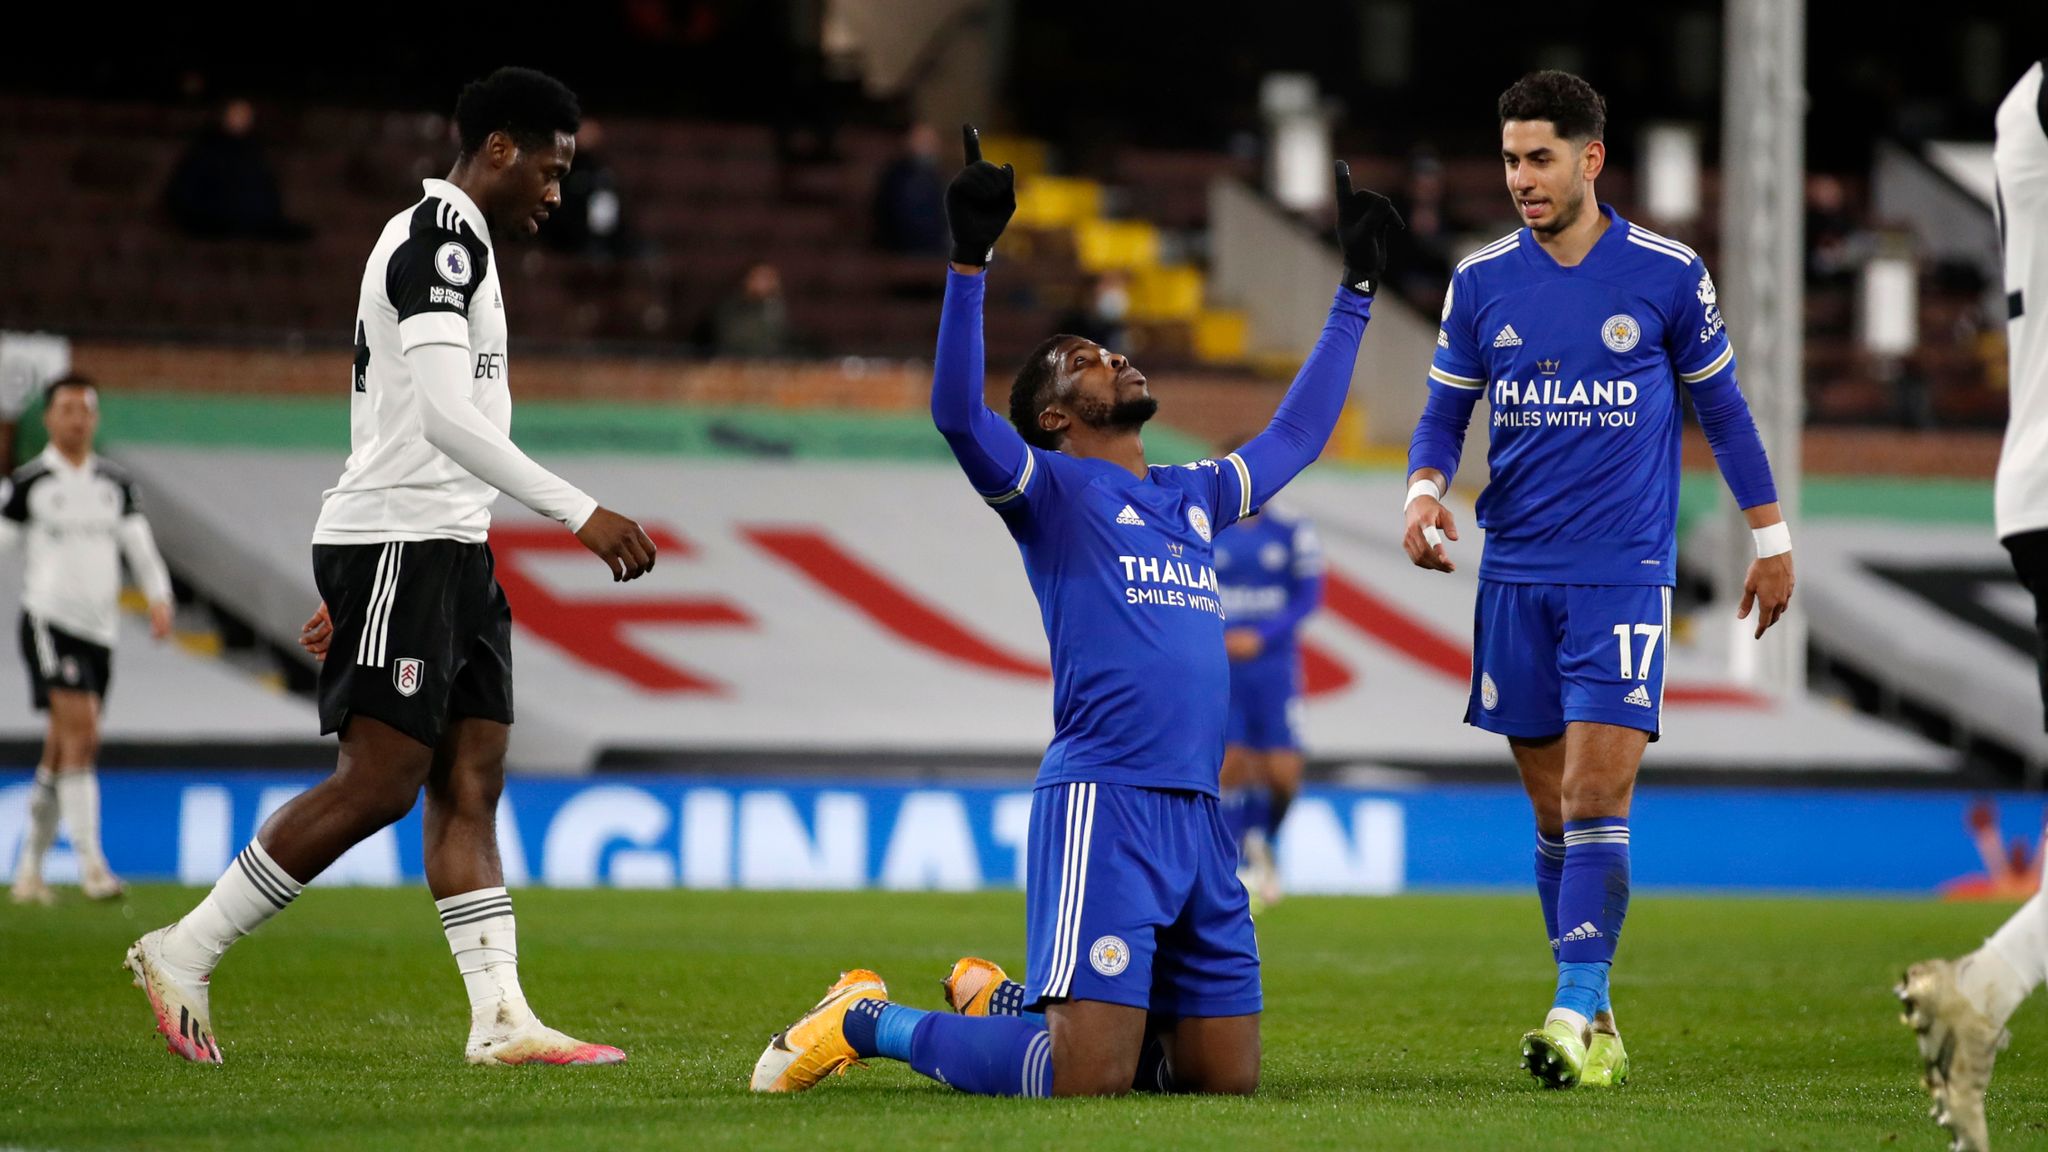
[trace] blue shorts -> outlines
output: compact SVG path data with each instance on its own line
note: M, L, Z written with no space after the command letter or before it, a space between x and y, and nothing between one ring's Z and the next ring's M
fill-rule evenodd
M1223 1017L1262 1012L1260 963L1246 890L1236 876L1238 850L1225 827L1216 798L1202 793L1098 783L1069 783L1039 787L1033 793L1027 867L1027 1002L1037 1011L1050 1002L1089 1000L1120 1004L1175 1017Z
M1225 745L1245 747L1257 751L1298 751L1301 747L1299 719L1301 710L1299 660L1291 653L1278 660L1261 659L1230 664L1230 701L1226 724Z
M1568 723L1584 721L1636 728L1658 735L1670 636L1670 588L1658 586L1605 586L1507 583L1481 580L1477 598L1472 682L1465 721L1482 729L1514 737L1542 738L1561 734Z

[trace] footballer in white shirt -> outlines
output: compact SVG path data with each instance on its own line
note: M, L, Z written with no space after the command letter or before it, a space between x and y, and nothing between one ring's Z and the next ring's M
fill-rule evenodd
M68 375L50 384L45 391L43 418L49 446L0 484L0 547L24 549L25 570L19 633L34 707L49 714L45 743L31 789L28 826L22 839L10 894L15 903L51 903L55 897L43 878L44 859L62 822L78 860L82 892L92 899L113 899L124 891L100 847L97 759L101 713L110 686L123 557L148 600L153 634L159 641L171 633L173 605L171 582L140 506L136 485L123 469L93 453L99 417L97 388L84 376Z
M1993 159L2007 301L2011 409L1995 487L1997 529L2037 607L2037 629L2048 646L2048 328L2042 325L2048 310L2048 76L2048 58L2031 65L1998 108ZM1911 966L1897 987L1906 1022L1916 1033L1935 1120L1951 1133L1955 1150L1982 1152L1990 1146L1984 1101L1996 1056L2008 1042L2006 1025L2021 1003L2048 980L2048 887L2038 891L1975 951L1956 960L1934 959ZM2048 657L2040 666L2043 699L2048 702Z
M540 1023L520 990L512 903L502 881L495 827L512 711L511 612L495 576L488 538L491 505L501 491L565 526L622 581L652 569L656 549L642 529L530 459L511 441L508 340L496 244L532 238L560 200L558 185L573 163L580 110L570 89L536 70L503 68L463 89L455 111L461 151L446 179L426 180L421 198L389 220L373 248L362 278L350 376L351 453L340 481L326 492L313 536L313 564L322 601L304 641L323 660L318 688L322 728L341 737L335 773L277 810L192 913L137 940L127 957L171 1051L195 1062L220 1063L208 1002L211 972L230 945L282 909L348 848L407 814L423 790L426 877L472 1008L465 1058L477 1064L607 1064L625 1059L619 1048L577 1040Z

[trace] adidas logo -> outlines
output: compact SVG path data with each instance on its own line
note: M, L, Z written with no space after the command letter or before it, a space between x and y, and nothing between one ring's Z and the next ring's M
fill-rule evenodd
M1521 346L1523 341L1510 324L1503 327L1497 335L1493 343L1493 347L1500 348Z
M1603 934L1592 922L1588 921L1573 929L1562 937L1563 942L1571 942L1602 938Z
M1624 702L1646 708L1652 708L1654 704L1647 691L1646 685L1639 685L1624 698Z
M1115 523L1122 525L1144 526L1145 522L1139 515L1132 506L1127 504L1115 519Z

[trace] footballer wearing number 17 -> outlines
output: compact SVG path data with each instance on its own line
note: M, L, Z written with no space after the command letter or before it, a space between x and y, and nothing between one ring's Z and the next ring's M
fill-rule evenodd
M1609 974L1629 900L1629 804L1642 755L1659 730L1675 566L1682 409L1676 386L1688 388L1719 467L1755 535L1757 557L1748 572L1738 618L1754 616L1757 639L1786 612L1794 585L1789 531L1779 510L1769 463L1734 372L1735 361L1709 272L1693 250L1622 218L1596 199L1594 184L1604 166L1604 101L1582 78L1547 70L1524 76L1498 103L1505 180L1524 227L1472 253L1453 274L1429 378L1429 399L1411 441L1404 547L1418 568L1452 571L1444 541L1459 538L1443 496L1457 470L1466 427L1482 394L1491 403L1490 480L1476 504L1487 542L1480 565L1468 723L1507 737L1535 814L1537 886L1557 970L1556 998L1541 1027L1522 1037L1523 1066L1548 1087L1620 1085L1630 1070L1609 993Z

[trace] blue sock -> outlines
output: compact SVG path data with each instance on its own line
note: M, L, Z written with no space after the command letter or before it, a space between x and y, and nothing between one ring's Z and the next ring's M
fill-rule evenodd
M1277 834L1292 802L1292 796L1280 796L1270 789L1261 790L1266 797L1266 816L1263 822L1263 828L1269 843L1277 844Z
M861 1058L878 1057L906 1061L910 1059L912 1035L918 1022L929 1013L876 998L860 1000L848 1009L843 1028L848 1043Z
M1236 788L1223 791L1220 807L1224 824L1233 844L1239 847L1241 853L1246 834L1251 826L1248 808L1250 789Z
M1572 1010L1590 1021L1597 1011L1600 1001L1605 998L1610 965L1606 963L1561 962L1558 966L1557 987L1552 1007Z
M1245 790L1243 827L1236 835L1241 846L1248 831L1256 829L1270 837L1269 828L1272 822L1272 798L1269 790L1263 787L1253 787Z
M886 1058L907 1062L919 1073L971 1094L999 1096L1051 1096L1050 1036L1041 1016L1005 1016L971 1017L914 1009L875 998L858 1001L848 1009L843 1026L848 1043L861 1058Z
M1548 837L1539 830L1534 861L1536 886L1550 948L1555 962L1561 943L1558 922L1558 898L1564 872L1565 848L1563 839Z
M1627 820L1619 816L1566 822L1564 839L1567 849L1558 898L1558 925L1562 931L1558 953L1559 968L1556 1006L1577 1011L1589 1018L1610 1002L1608 976L1625 919L1629 896L1629 834Z
M962 1091L977 1095L1043 1097L1052 1095L1051 1035L1042 1025L1017 1016L970 1017L940 1013L921 1013L911 1040L909 1062L916 1072Z
M986 1013L991 1016L1012 1016L1034 1022L1040 1027L1047 1027L1044 1014L1024 1011L1027 1000L1025 987L1016 981L1004 980L992 991Z

